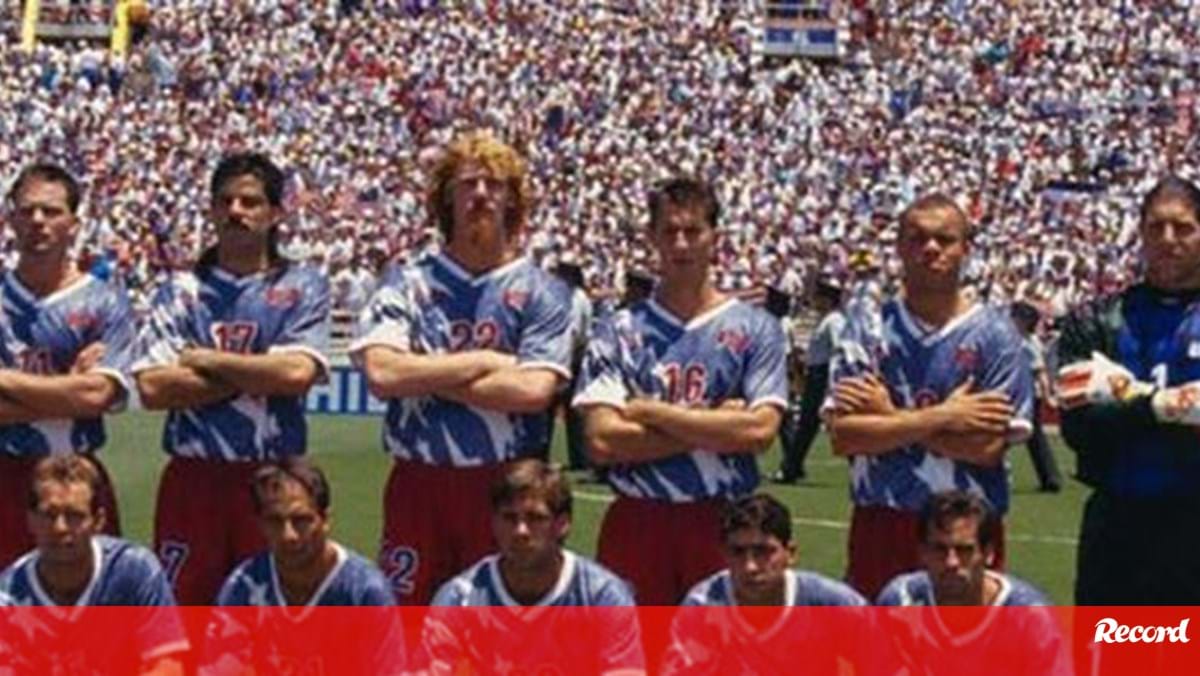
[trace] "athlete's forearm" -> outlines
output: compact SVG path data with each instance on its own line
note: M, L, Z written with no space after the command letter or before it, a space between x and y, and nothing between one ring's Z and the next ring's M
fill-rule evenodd
M0 425L32 423L47 418L37 411L29 407L0 395Z
M562 379L560 375L545 369L524 369L517 367L508 367L490 373L465 385L442 391L439 396L478 408L509 413L535 413L547 411L554 403L558 387Z
M486 350L480 350L443 354L418 354L399 351L388 347L376 346L366 348L363 352L363 368L371 393L379 399L437 395L449 393L487 375L504 366L509 366L517 362L514 356Z
M163 366L140 372L135 377L136 382L143 407L150 410L182 409L199 408L224 401L237 395L239 391L227 383L199 373L192 369L176 366Z
M36 375L8 369L0 369L0 394L12 402L19 403L22 407L36 415L35 419L48 418L95 418L107 411L121 394L121 388L111 377L97 373L58 375Z
M777 434L782 415L774 406L760 406L750 410L723 408L711 409L691 408L653 400L635 400L628 403L625 416L630 420L653 428L694 448L720 453L759 453L766 450Z
M948 458L982 467L991 468L1000 466L1003 461L1005 453L1009 444L1007 434L942 432L932 436L924 442L924 446L929 450Z
M584 435L589 456L593 463L600 466L648 462L669 457L692 450L688 444L648 426L628 420L620 410L606 406L595 406L587 409L584 415Z
M843 457L859 455L881 455L915 443L923 443L942 430L943 424L940 411L935 407L923 409L897 409L887 414L859 414L835 415L830 422L829 428L834 454Z
M254 396L297 396L305 394L320 375L320 367L312 357L299 352L288 352L261 354L242 354L213 350L206 350L190 353L185 351L180 360L180 364L208 377L226 383L239 392Z

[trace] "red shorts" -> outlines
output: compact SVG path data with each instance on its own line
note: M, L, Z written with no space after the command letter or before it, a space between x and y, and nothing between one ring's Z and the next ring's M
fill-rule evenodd
M239 562L267 548L256 519L251 493L252 478L260 462L227 462L174 457L168 463L161 478L155 516L155 550L172 582L178 603L182 605L211 605L226 577Z
M898 575L921 568L918 528L919 516L914 512L875 506L854 506L848 544L848 559L847 582L869 601L874 600L888 582ZM1002 523L995 542L995 558L991 567L997 570L1004 569L1004 528Z
M724 500L713 499L690 503L676 503L647 499L637 499L621 496L609 508L601 526L597 556L600 562L631 584L637 601L641 605L669 606L678 604L695 584L725 567L720 538L720 513Z
M0 571L5 568L19 557L33 548L35 544L27 522L29 488L34 466L43 456L29 458L0 455ZM97 504L105 510L106 520L103 533L115 536L120 536L120 520L115 493L109 474L100 460L94 455L88 454L89 458L99 471L102 485Z
M399 605L427 605L441 585L495 550L491 523L490 486L505 470L505 463L469 468L438 466L396 459L385 489L383 511L384 516L379 565L391 583Z

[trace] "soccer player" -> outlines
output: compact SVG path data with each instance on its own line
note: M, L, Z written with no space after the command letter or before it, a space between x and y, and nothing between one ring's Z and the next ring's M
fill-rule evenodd
M607 479L619 496L605 515L598 546L598 559L633 584L639 604L676 605L693 585L724 566L719 534L719 511L724 501L751 493L760 481L754 455L763 451L776 436L787 398L785 339L779 322L763 311L718 292L710 278L710 265L718 235L719 205L713 191L705 182L680 177L664 183L650 195L651 237L658 253L662 276L654 295L601 321L589 345L574 405L585 411L585 433L593 462L608 467Z
M914 534L919 511L932 494L959 487L984 496L998 515L1006 511L1010 499L1004 455L1009 444L1027 437L1032 427L1032 375L1020 337L1005 312L970 301L960 286L960 272L970 250L971 230L965 214L950 198L936 194L919 199L901 213L896 249L903 267L903 294L874 309L850 312L832 362L835 387L826 404L834 453L851 459L851 495L854 506L849 542L847 582L870 598L894 575L916 568L919 562ZM995 539L996 565L1003 564L1003 528Z
M121 369L134 335L130 305L122 288L79 270L71 254L79 227L77 213L82 195L78 184L69 172L56 165L38 164L26 168L18 177L10 193L11 222L19 255L17 266L0 277L0 435L0 568L7 565L34 546L26 525L24 500L33 466L46 454L69 452L87 454L99 472L102 481L98 497L105 509L105 531L117 535L119 526L115 496L105 470L94 453L106 442L101 415L124 405L130 387Z
M852 637L862 637L866 616L858 613L800 613L792 611L803 606L864 606L866 600L848 586L815 573L793 569L797 551L792 539L791 514L776 498L760 493L730 502L721 515L721 541L727 568L702 581L689 592L674 620L662 672L669 674L783 673L793 669L798 655L803 655L805 669L814 673L835 673L839 656L849 659L856 657ZM707 614L696 607L724 608Z
M624 582L598 564L563 547L571 526L572 497L568 479L558 467L531 458L513 462L490 489L491 524L498 550L447 582L436 594L424 629L423 658L430 673L461 673L464 668L478 673L509 665L525 673L584 673L643 672L644 663L633 597ZM565 609L591 607L592 613Z
M1119 294L1084 304L1064 319L1058 350L1063 367L1059 373L1059 398L1063 409L1062 430L1065 440L1077 454L1079 478L1094 489L1086 504L1081 530L1075 596L1078 605L1167 605L1200 604L1200 547L1189 537L1181 537L1179 517L1200 507L1200 444L1196 443L1200 419L1200 251L1200 188L1178 177L1163 179L1143 200L1139 228L1146 265L1145 280Z
M329 370L323 352L328 340L329 284L317 269L288 261L278 254L275 241L282 210L284 175L268 158L257 154L235 154L223 158L212 176L212 215L217 231L217 245L205 253L194 270L176 273L159 287L149 318L138 337L138 353L132 369L145 408L168 410L162 445L171 458L162 475L155 518L155 545L182 604L210 604L231 568L264 548L248 486L260 462L303 454L306 449L305 392Z
M921 570L900 575L887 584L875 604L879 606L959 606L988 607L1045 606L1050 604L1038 590L1012 575L992 570L1001 520L980 496L961 491L948 491L931 496L920 517L916 536L920 547ZM886 615L885 634L896 641L900 658L915 661L909 671L933 673L1027 673L1072 674L1067 645L1052 615L1042 610L1005 611L987 610L931 611Z
M438 585L494 549L486 519L488 486L508 461L537 454L547 446L552 421L548 412L559 388L570 379L570 289L517 252L530 202L525 165L517 152L486 132L472 132L452 142L434 170L428 205L445 241L444 249L391 272L360 317L359 335L349 351L365 373L371 393L387 403L383 445L395 459L384 497L384 521L380 563L402 604L427 604Z
M17 658L32 673L134 673L183 674L182 657L189 647L166 574L150 551L121 539L100 535L107 515L98 500L104 481L93 463L78 454L57 454L44 458L33 468L31 483L25 493L28 497L27 521L37 547L0 574L0 597L8 596L16 606L72 608L71 612L36 612L10 617L9 636L17 646ZM84 609L97 606L144 606L144 611L109 615Z
M402 667L404 656L404 634L389 583L374 565L329 538L331 523L331 493L323 472L303 458L290 457L259 467L253 478L251 493L260 527L270 548L238 566L224 584L215 602L219 606L253 606L276 609L267 613L240 613L234 609L218 614L207 635L206 661L214 670L229 669L234 663L271 665L271 669L287 671L288 663L311 670L327 661L324 671L336 669L359 673L391 673ZM377 609L323 616L313 608L330 606L371 606Z

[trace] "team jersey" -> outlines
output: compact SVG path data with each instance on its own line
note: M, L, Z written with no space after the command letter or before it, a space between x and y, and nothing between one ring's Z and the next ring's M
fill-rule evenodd
M848 660L860 666L868 652L857 640L869 634L869 617L862 609L866 600L848 586L812 572L788 570L786 574L784 606L775 608L738 608L729 571L722 571L697 584L687 595L672 622L670 639L662 668L664 674L786 673L797 670L797 659L802 659L803 670L812 673L837 673L839 660ZM763 622L755 623L747 613Z
M243 606L275 609L270 612L246 612L232 608L216 614L209 629L204 662L213 673L229 673L234 665L269 664L274 671L289 672L288 666L305 666L307 673L328 673L339 670L361 673L394 673L403 663L405 656L403 626L390 586L380 571L364 558L335 544L338 556L335 566L303 606L290 606L282 590L271 552L266 552L241 563L228 578L216 599L216 605L224 607ZM323 610L319 607L358 607L354 613Z
M103 536L92 536L93 572L91 579L73 607L59 607L44 589L37 572L39 553L34 550L17 561L0 575L0 595L7 595L15 606L42 607L46 610L26 612L9 611L10 627L17 642L29 641L31 649L21 651L32 667L42 673L110 673L130 660L148 661L164 655L187 650L189 646L168 580L158 561L149 550L120 539ZM108 616L96 606L134 606L143 608L136 613L123 611L119 621L104 621Z
M831 368L831 382L874 372L886 383L894 406L911 410L938 404L970 378L973 382L972 391L996 390L1006 394L1016 414L1010 425L1010 441L1026 438L1032 429L1033 385L1031 367L1020 336L1005 313L980 303L939 329L928 329L898 299L885 302L877 313L851 313L836 347ZM856 505L885 507L918 512L933 493L959 488L984 497L999 514L1007 510L1009 499L1006 465L988 468L938 456L917 443L884 454L854 456L851 463L851 499ZM832 391L823 406L833 408Z
M1200 379L1200 293L1168 294L1142 285L1080 307L1065 318L1057 348L1061 366L1088 360L1097 351L1127 368L1137 380L1168 388ZM1115 496L1129 498L1193 498L1200 483L1200 455L1194 427L1156 424L1144 399L1127 405L1093 406L1064 412L1063 434L1078 454L1080 479Z
M488 556L444 585L434 597L424 631L422 656L430 673L464 673L457 670L472 666L476 673L498 671L505 664L520 668L523 673L603 673L621 669L644 669L644 660L633 597L624 581L597 563L565 550L559 580L545 596L532 606L522 606L512 598L499 571L499 555Z
M630 398L652 398L690 407L713 408L730 399L743 399L749 408L770 404L784 411L787 407L786 340L779 322L764 312L734 298L689 321L682 321L651 298L602 320L589 343L573 405L577 407L604 405L622 408ZM683 502L719 497L736 497L750 493L760 481L754 457L748 454L719 454L700 448L652 462L612 466L606 476L616 492L631 497Z
M986 673L1007 674L1016 673L1073 674L1067 645L1060 626L1048 608L1048 600L1030 585L1012 576L989 570L986 574L1001 584L1001 592L990 607L938 607L928 573L921 571L901 575L890 582L875 601L877 606L906 606L910 608L882 614L884 631L880 635L890 637L896 646L896 659L920 665L920 672L936 674ZM946 618L966 623L966 629L952 629Z
M195 272L178 272L159 286L148 320L139 334L133 373L175 364L184 348L201 347L245 354L296 352L310 356L319 366L322 378L327 378L329 367L325 355L329 333L329 283L314 266L286 264L264 272L238 277L214 265L199 267ZM303 396L254 396L243 394L202 408L169 410L164 428L163 447L169 455L221 461L269 460L306 452L307 430Z
M110 376L122 390L117 408L123 405L130 387L124 373L127 358L135 336L133 317L125 291L117 284L86 274L67 287L40 298L22 284L15 272L8 271L0 279L0 304L5 324L4 349L0 355L1 366L39 375L69 374L80 351L97 341L105 346L105 354L94 371ZM0 426L0 453L16 456L30 456L56 452L91 452L104 445L106 437L102 420L97 417L85 419L50 419Z
M521 368L549 370L569 381L571 345L571 288L523 257L475 277L444 254L432 254L390 272L360 317L357 338L350 348L351 356L361 363L361 352L368 347L383 346L414 354L441 354L476 349L488 349L515 355ZM550 413L518 414L483 409L432 396L389 398L383 431L384 448L395 457L435 465L465 467L500 463L534 453L548 446L552 422Z

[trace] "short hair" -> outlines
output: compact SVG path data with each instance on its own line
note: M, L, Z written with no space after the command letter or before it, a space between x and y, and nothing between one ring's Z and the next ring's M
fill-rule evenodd
M1157 183L1143 199L1140 211L1141 218L1144 223L1153 204L1161 200L1172 198L1181 200L1190 208L1195 218L1200 222L1200 189L1193 183L1175 175L1170 175Z
M99 498L104 483L99 469L93 461L84 455L76 453L51 454L37 462L32 471L27 497L29 511L35 511L39 505L38 489L41 484L53 482L67 484L79 483L86 484L91 491L90 508L94 514L99 506Z
M913 217L919 213L939 212L943 214L949 214L959 219L964 228L964 238L969 242L974 233L970 220L965 212L954 199L943 193L938 192L923 196L908 205L901 213L899 217L899 228L902 232L906 226L910 225Z
M717 229L720 218L720 205L714 189L709 183L697 178L685 176L677 176L664 181L655 186L648 195L647 204L650 215L651 229L657 229L660 210L667 204L675 206L697 206L703 211L705 219L713 229Z
M994 510L979 496L959 490L953 490L934 494L922 507L917 529L919 542L927 543L930 532L934 530L946 530L952 521L962 518L973 518L976 522L979 545L983 548L990 548L997 540L999 535L1000 519Z
M20 193L30 181L36 180L51 183L55 183L64 187L66 191L69 210L73 213L77 212L82 196L82 190L76 178L65 168L57 164L43 162L31 165L22 170L14 182L9 193L9 200L15 203Z
M244 152L226 155L219 162L211 178L210 191L214 198L219 195L226 185L235 178L247 175L255 176L261 183L270 206L282 207L286 179L282 170L264 154L252 152Z
M734 532L745 529L754 529L776 538L785 545L790 544L792 537L792 525L790 513L786 506L776 498L766 493L758 493L728 502L723 508L720 519L721 541L727 541Z
M570 516L572 512L572 496L569 480L559 465L532 458L528 458L511 463L505 471L503 475L492 484L490 492L490 502L493 512L524 495L531 495L544 501L551 512L556 516L565 515Z
M510 234L522 227L527 217L531 202L526 163L515 149L484 130L475 130L464 134L453 140L439 158L432 172L432 182L426 198L428 208L433 224L448 242L453 237L453 180L460 167L468 163L475 163L484 167L492 177L506 183L512 194L512 203L505 215L505 226Z
M254 473L251 488L251 496L256 514L261 514L268 493L278 491L284 482L292 481L304 488L321 516L327 515L331 502L331 493L327 479L321 469L303 457L289 457L271 462L261 467Z

